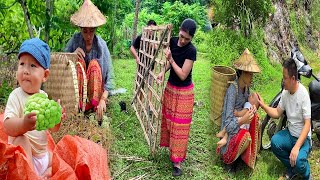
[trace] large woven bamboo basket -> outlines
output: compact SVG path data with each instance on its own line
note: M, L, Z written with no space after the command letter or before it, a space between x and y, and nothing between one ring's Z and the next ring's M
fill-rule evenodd
M210 98L211 96L211 118L216 125L220 126L221 124L221 117L223 109L224 99L226 92L227 88L229 87L229 83L227 82L235 80L236 76L236 72L233 68L226 66L214 66L213 69L212 80L211 93Z
M76 70L76 66L80 66L83 73L84 79L86 79L84 71L80 63L77 63L77 54L73 53L56 52L51 54L51 61L50 72L48 80L44 83L44 90L48 95L50 99L58 100L59 98L61 101L61 105L66 107L67 114L77 114L79 108L78 104L79 100L79 95L78 82ZM83 106L85 106L86 96L86 87L87 83L85 81L84 89Z

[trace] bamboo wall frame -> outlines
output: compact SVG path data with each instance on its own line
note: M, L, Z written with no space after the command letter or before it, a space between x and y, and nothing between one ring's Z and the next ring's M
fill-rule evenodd
M162 96L164 89L165 82L157 83L157 77L160 72L165 72L165 67L167 62L165 56L165 50L168 46L170 41L171 35L171 29L165 30L167 29L167 25L162 26L144 27L142 33L138 55L140 59L137 66L135 82L134 83L134 94L136 94L132 105L135 111L144 133L145 138L150 148L151 155L156 152L159 142L159 135L161 124L161 120ZM154 61L155 59L154 68L149 67L153 59ZM156 57L155 58L155 54L158 48L160 48ZM162 35L164 38L161 45L160 44ZM141 84L144 80L144 84L141 86ZM141 88L139 90L139 85Z

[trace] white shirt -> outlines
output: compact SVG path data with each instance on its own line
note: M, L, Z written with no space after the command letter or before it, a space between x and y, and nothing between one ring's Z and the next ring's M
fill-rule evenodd
M288 126L289 131L292 136L299 138L299 137L304 126L306 118L307 119L311 119L311 104L308 92L305 87L301 84L299 82L299 86L297 90L294 94L290 94L290 92L286 90L283 91L281 97L279 104L279 106L282 110L286 111ZM310 137L311 139L311 127L308 134L309 139Z
M21 118L25 115L23 113L27 99L30 95L23 91L21 87L18 88L14 89L9 96L4 115L4 119L3 121L9 120L9 119L14 117ZM33 130L34 131L29 131L24 134L30 141L32 149L32 154L37 156L41 156L43 154L47 152L47 137L46 132L45 130L41 131ZM12 143L15 138L15 137L8 136L8 143ZM46 94L47 95L44 91L40 90L40 93Z

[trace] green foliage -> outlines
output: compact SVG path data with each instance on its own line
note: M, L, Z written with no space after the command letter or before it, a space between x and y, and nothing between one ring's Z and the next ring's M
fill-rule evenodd
M313 29L318 30L319 33L320 29L320 17L319 19L320 15L320 0L315 0L311 1L312 5L311 6L311 13L310 11L311 19L312 22L311 23L313 27Z
M262 72L256 75L254 81L253 85L261 84L281 79L281 66L272 64L269 62L266 51L264 46L263 39L264 35L262 30L255 31L256 33L246 38L240 33L231 30L217 27L208 33L198 32L193 40L193 41L200 52L206 53L207 58L209 58L213 65L220 65L233 66L233 62L238 59L245 49L248 48L255 58L257 62L260 67Z
M164 0L143 0L142 3L141 8L143 9L147 9L151 12L158 13L156 14L161 14L162 3L163 4L167 2L170 3L174 3L177 1L175 0L168 0L170 1ZM180 0L179 2L183 3L184 4L188 4L190 5L198 3L199 4L202 6L207 6L213 0Z
M0 106L5 105L7 102L7 100L9 96L13 89L13 88L9 86L7 82L4 80L1 85L0 90Z
M290 13L290 23L291 29L296 37L298 41L298 42L305 43L306 43L305 39L306 29L305 22L306 24L306 17L302 16L297 16L297 14L293 11L291 12Z
M138 27L137 28L138 34L141 33L143 27L145 27L148 21L151 19L156 21L158 25L169 24L169 23L173 25L173 32L172 30L173 35L177 34L181 23L184 19L189 18L194 19L197 23L199 29L205 26L206 20L206 14L205 7L197 3L192 5L184 4L178 0L174 4L168 3L170 2L165 2L162 6L161 11L161 15L151 12L149 8L143 8L139 13ZM120 55L120 57L125 57L128 53L128 44L130 38L131 40L131 35L133 30L132 26L134 21L134 11L133 13L128 14L124 20L120 28L120 32L117 30L117 36L122 37L116 44L115 51L115 55ZM127 46L127 49L122 48Z
M20 40L28 38L28 35L26 25L24 20L23 15L22 9L19 3L15 3L11 8L2 10L0 14L0 54L7 53L9 54L13 52L17 52L19 48L22 41ZM11 0L13 1L7 1L3 2L1 6L7 6L11 5L15 1Z
M290 6L289 7L290 23L290 27L298 41L299 45L307 45L309 40L309 39L305 37L309 37L308 33L312 33L313 38L317 38L316 37L320 31L320 18L319 20L320 12L320 0L314 0L316 1L311 1L310 12L308 12L305 8L305 1L296 1Z
M74 33L78 31L78 28L71 24L70 19L71 15L79 8L80 4L79 4L74 1L55 0L55 6L53 15L51 21L51 26L49 42L48 43L51 49L51 51L63 51L67 42L71 38Z
M22 9L20 3L14 3L16 0L10 0L0 3L0 50L6 53L17 52L22 42L29 37ZM63 51L65 45L74 33L78 31L77 27L76 27L70 23L70 16L77 11L82 4L83 0L72 1L64 0L54 0L53 14L50 18L50 36L48 44L53 51ZM114 45L115 41L109 42L114 39L119 39L122 37L115 37L115 33L116 29L122 22L127 13L131 11L133 7L131 0L107 1L101 1L93 0L93 2L102 12L107 18L108 16L106 25L99 27L97 32L102 38L106 40L111 47ZM47 21L45 0L26 0L31 22L36 34L42 39L44 39L45 26Z
M151 19L153 20L159 25L167 23L168 22L164 21L163 16L148 11L148 9L141 9L141 10L139 13L139 17L138 21L137 32L140 33L142 32L142 28L146 26L147 22ZM128 33L132 34L133 28L134 16L134 12L133 12L129 14L128 14L124 20L122 24L122 27L125 28ZM129 38L131 38L130 35Z
M142 9L139 13L138 28L137 28L139 33L140 31L141 33L142 27L145 27L148 20L152 19L156 21L158 25L166 24L169 23L173 24L173 32L177 33L179 28L182 21L187 18L191 18L195 20L197 22L198 26L199 29L205 25L206 21L206 14L205 7L204 7L199 4L193 4L191 5L187 4L183 4L181 1L177 1L173 4L166 2L164 3L161 9L161 15L149 11L149 9ZM128 27L132 27L134 18L134 12L133 12L129 14L128 14L125 19L123 23L123 26ZM133 31L130 28L129 31Z
M217 21L228 25L229 27L235 25L239 25L241 30L246 34L250 34L253 27L253 21L263 26L269 16L269 13L272 13L273 9L272 2L271 0L215 0L216 10L216 15Z
M29 97L28 97L24 111L25 115L35 111L37 119L36 124L36 130L40 131L52 128L61 121L61 108L59 104L53 100L49 100L45 94L41 93L36 93Z
M189 18L194 19L197 23L198 30L204 27L206 23L206 12L205 7L197 3L191 5L185 4L179 1L175 1L173 4L166 2L163 4L162 13L163 16L165 21L171 23L173 26L173 34L177 34L179 30L179 28L181 24L184 19Z

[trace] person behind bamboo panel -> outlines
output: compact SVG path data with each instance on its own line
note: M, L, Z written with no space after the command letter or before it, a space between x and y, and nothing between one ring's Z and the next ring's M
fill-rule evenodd
M234 114L235 110L239 111L243 108L248 99L250 92L249 88L252 83L254 73L259 73L260 69L251 53L247 48L244 52L239 59L234 62L234 67L236 68L238 77L228 88L224 100L223 110L222 117L221 130L225 129L228 135L227 141L226 145L221 147L217 146L217 153L220 154L222 159L225 164L231 165L231 171L236 171L237 164L242 159L250 168L254 169L256 159L259 145L260 138L260 131L259 126L258 115L254 104L241 118L237 118ZM243 129L240 127L244 124L250 124L249 130ZM239 158L241 155L241 159Z
M192 118L194 99L194 85L192 81L192 69L197 53L196 47L191 42L196 30L196 22L193 20L188 18L183 21L180 27L179 36L171 38L169 46L165 52L165 56L168 62L167 64L166 71L170 70L169 78L163 95L162 114L161 134L160 145L162 147L169 147L170 153L170 159L173 163L173 169L172 176L178 176L182 175L181 162L185 160L186 156L189 135ZM158 82L162 82L164 79L164 72L160 72L157 77Z
M144 71L143 66L139 65L140 59L138 55L138 54L140 47L141 40L142 34L140 34L133 42L130 48L130 51L136 61L138 70L141 75L144 75L145 72ZM153 56L156 50L155 48L157 47L156 45L152 44L149 41L148 45L152 45L154 46L151 50L148 46L146 49L146 51L153 51L151 52L145 52ZM151 58L149 57L145 57L145 67L147 68L150 66L151 62ZM157 26L157 23L153 20L149 20L147 24L148 27L152 27ZM153 82L153 80L150 74L149 73L148 80L148 84L152 86ZM148 91L148 99L151 100L152 95L152 91ZM143 95L140 90L139 96L141 101L143 99ZM151 112L150 107L148 106L147 110L149 115ZM149 33L148 34L152 36L153 34L153 32ZM154 69L154 65L150 70L152 71ZM141 88L143 89L144 88L144 84ZM147 37L151 39L153 37ZM141 60L142 61L142 57ZM144 62L140 62L142 63Z
M136 39L133 42L130 48L130 51L132 55L135 59L137 64L138 64L140 60L138 54L137 49L139 52L140 47L140 43L142 35L141 33L140 35L138 35ZM153 20L149 20L147 24L148 28L150 25L150 27L157 26L157 23Z
M74 24L79 27L81 32L74 34L67 44L65 50L67 52L74 52L78 55L78 59L85 71L88 82L87 90L88 94L88 102L85 107L86 111L93 110L97 113L98 120L101 124L102 117L106 109L106 104L109 92L114 88L113 79L114 79L113 68L110 53L106 43L100 36L96 35L96 28L106 23L106 19L97 7L89 0L85 0L83 4L77 12L71 16L70 20ZM77 66L77 70L79 85L79 90L80 100L79 104L82 108L83 86L83 78L80 66Z

